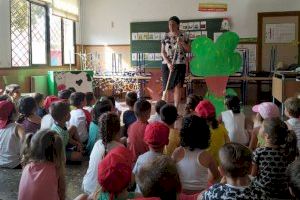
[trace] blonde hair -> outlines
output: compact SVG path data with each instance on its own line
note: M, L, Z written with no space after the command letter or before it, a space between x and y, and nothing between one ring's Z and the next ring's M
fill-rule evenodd
M58 190L60 199L65 199L65 184L66 186L65 179L65 153L62 139L56 132L49 129L44 129L39 131L34 134L31 133L26 135L21 151L22 158L21 162L23 166L24 166L31 162L51 162L55 164L57 173L59 177L58 186Z

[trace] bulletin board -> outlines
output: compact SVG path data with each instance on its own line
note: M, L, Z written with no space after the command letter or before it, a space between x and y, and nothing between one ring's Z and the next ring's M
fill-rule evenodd
M299 33L300 21L300 11L292 11L290 12L276 12L258 13L258 51L257 55L258 59L258 71L269 71L273 72L276 68L279 62L283 63L283 68L287 68L291 64L299 64L299 55L300 51L299 47L300 31Z
M145 59L145 67L152 68L162 67L161 66L162 59L160 54L161 50L161 40L166 32L168 32L168 21L154 21L150 22L134 22L130 23L130 27L131 59L131 66L138 66L138 60ZM205 35L213 40L215 40L221 33L227 30L221 30L222 26L223 18L215 18L213 19L201 19L181 20L180 29L192 40L199 36Z

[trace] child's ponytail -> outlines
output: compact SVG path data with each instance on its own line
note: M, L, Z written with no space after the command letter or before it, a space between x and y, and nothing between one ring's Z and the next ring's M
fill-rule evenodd
M33 135L33 133L28 133L30 134L26 134L21 150L21 162L24 167L29 161L31 156L31 142Z

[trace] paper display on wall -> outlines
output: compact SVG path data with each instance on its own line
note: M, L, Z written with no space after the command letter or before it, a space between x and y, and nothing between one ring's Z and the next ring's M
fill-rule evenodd
M290 43L294 41L295 39L296 31L296 27L295 23L285 23L281 24L266 24L265 35L265 43Z

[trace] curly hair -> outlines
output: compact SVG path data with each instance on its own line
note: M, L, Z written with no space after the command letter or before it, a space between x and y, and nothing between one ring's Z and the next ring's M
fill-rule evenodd
M187 147L192 151L197 148L202 149L206 149L209 147L210 143L210 130L208 125L207 124L206 120L195 115L189 115L185 117L184 116L182 123L182 127L180 131L180 143L182 147Z
M116 114L112 112L109 112L102 114L100 118L99 117L100 135L102 135L102 141L105 147L105 155L107 152L107 146L114 138L118 133L119 135L120 127L120 120L117 114Z

